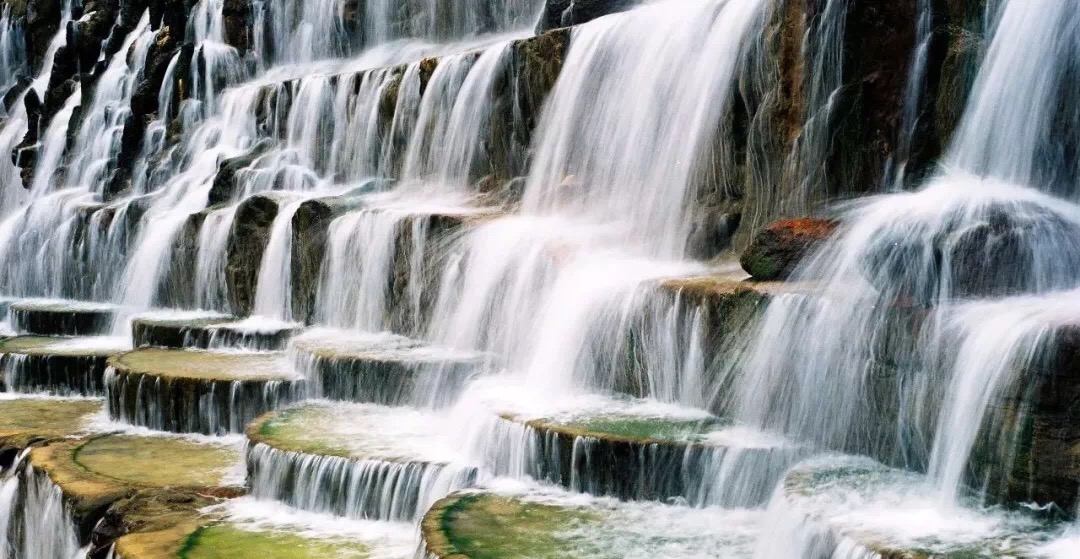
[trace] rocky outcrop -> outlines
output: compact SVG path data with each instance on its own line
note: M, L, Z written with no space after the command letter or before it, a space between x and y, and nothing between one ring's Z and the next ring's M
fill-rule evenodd
M226 252L225 276L230 307L236 315L247 316L253 308L257 285L258 275L274 221L280 208L281 203L276 197L268 195L259 195L248 198L238 205L229 236Z
M624 11L632 8L639 4L641 0L546 0L537 28L538 33L557 28L579 25L603 16Z
M831 236L837 226L836 221L810 218L780 220L771 224L758 233L742 255L740 261L742 268L756 280L763 281L786 280L792 275L803 260L812 254L815 248Z
M737 177L744 213L736 244L746 246L756 232L778 217L804 215L831 201L881 191L887 181L900 180L900 186L916 185L930 172L955 130L972 82L983 39L983 1L932 0L929 4L932 18L928 38L919 35L920 1L829 3L819 0L773 0L768 7L764 41L752 51L737 104L748 112L745 155L736 147ZM926 39L925 72L915 89L920 92L916 100L907 96L916 41ZM905 109L915 114L913 122L904 121Z
M316 297L322 266L327 249L327 235L331 221L360 206L360 201L355 197L345 196L312 199L302 203L294 215L292 223L292 252L290 260L292 279L292 294L293 316L296 320L309 323L314 312Z

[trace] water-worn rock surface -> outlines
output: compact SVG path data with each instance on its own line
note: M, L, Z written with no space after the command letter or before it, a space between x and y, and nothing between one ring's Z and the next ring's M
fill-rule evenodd
M1048 0L0 0L0 308L9 319L0 330L0 559L303 557L529 559L1014 557L1072 559L1079 555L1080 426L1080 205L1080 19L1069 1Z
M242 432L247 423L262 413L295 400L303 395L303 380L296 377L282 353L213 352L209 351L143 348L110 359L105 379L107 409L111 418L120 421L166 431L212 434Z

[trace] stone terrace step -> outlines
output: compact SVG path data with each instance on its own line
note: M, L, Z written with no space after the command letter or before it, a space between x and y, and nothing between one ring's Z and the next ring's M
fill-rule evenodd
M574 491L633 500L663 500L678 498L700 506L750 507L764 505L786 469L807 453L806 448L772 435L737 426L705 412L652 401L602 396L584 396L546 405L530 400L522 393L516 403L488 403L498 416L485 439L494 463L522 461L533 478L554 482ZM715 484L715 475L724 470L734 477L724 484ZM760 483L742 483L746 479L765 479ZM507 456L508 450L522 452L520 456ZM728 492L713 492L722 485Z
M248 430L247 465L252 492L256 498L277 500L302 509L358 519L389 520L414 520L436 500L455 490L470 486L477 475L476 467L457 463L455 454L439 437L439 417L430 412L368 404L332 402L314 402L269 413L252 423Z
M132 323L132 336L135 347L154 347L178 349L206 349L241 348L272 351L285 349L290 339L302 329L302 325L266 321L256 318L242 320L225 315L209 314L198 316L184 316L154 315L135 318Z
M654 503L619 502L608 499L586 499L581 496L552 493L522 494L501 491L457 493L437 503L422 520L422 557L432 559L591 559L665 557L722 557L728 559L747 559L752 558L757 535L756 524L762 521L765 511L749 510L698 509Z
M296 376L283 353L221 352L143 348L111 358L105 377L107 411L112 419L157 430L208 434L239 433L257 416L303 397L304 381Z
M97 335L107 333L110 329L116 308L111 305L89 302L54 300L25 300L11 303L8 309L11 325L17 333L56 336Z
M68 338L36 336L19 336L0 341L0 371L3 375L3 386L6 391L27 393L44 392L61 395L101 395L104 389L103 378L108 358L127 350L127 341L121 338L97 337Z
M387 333L363 334L326 330L315 330L294 339L290 348L296 367L312 383L312 394L330 399L396 405L417 401L439 404L451 403L470 378L484 362L483 356L430 346L422 342Z

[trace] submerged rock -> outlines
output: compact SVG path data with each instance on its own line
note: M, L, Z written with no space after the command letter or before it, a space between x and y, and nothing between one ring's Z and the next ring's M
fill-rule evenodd
M874 239L865 254L864 275L879 289L900 294L926 304L932 304L942 298L972 298L995 297L1070 288L1080 284L1080 275L1076 271L1080 263L1080 221L1043 203L1020 200L990 200L946 212L938 221L923 221L919 215L908 216L900 215Z
M784 219L773 223L757 235L742 255L740 262L744 270L757 280L767 281L788 279L794 272L801 261L812 252L817 245L828 238L837 227L837 222L812 218Z

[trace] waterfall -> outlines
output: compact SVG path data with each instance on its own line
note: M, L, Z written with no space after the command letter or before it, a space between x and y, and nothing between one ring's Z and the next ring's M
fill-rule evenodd
M47 474L30 466L25 466L17 476L21 487L19 513L12 516L9 521L9 536L14 533L13 557L32 559L78 559L86 555L87 549L81 546L69 507L65 504L62 492L49 478Z
M236 211L235 205L226 208L210 211L206 216L199 230L198 243L198 257L196 263L196 306L201 309L225 312L229 310L229 304L226 280L226 256L230 231L233 227Z
M594 222L611 223L624 229L623 234L650 254L669 258L683 256L690 225L688 209L697 189L710 179L703 170L710 153L725 153L725 138L716 136L716 124L731 107L735 78L744 54L745 39L760 23L760 2L671 2L642 8L627 16L602 18L574 30L570 50L562 72L541 119L533 163L526 188L525 210L546 213L562 210Z
M1002 3L993 36L959 127L950 148L948 165L970 172L1075 197L1078 172L1064 149L1076 141L1074 119L1066 110L1077 101L1071 92L1075 90L1075 73L1072 69L1077 62L1080 20L1067 3L1050 0L1025 1L1009 0Z
M292 322L292 271L291 267L292 245L292 219L305 200L301 199L288 203L275 217L267 244L267 249L259 268L253 315L279 321Z

